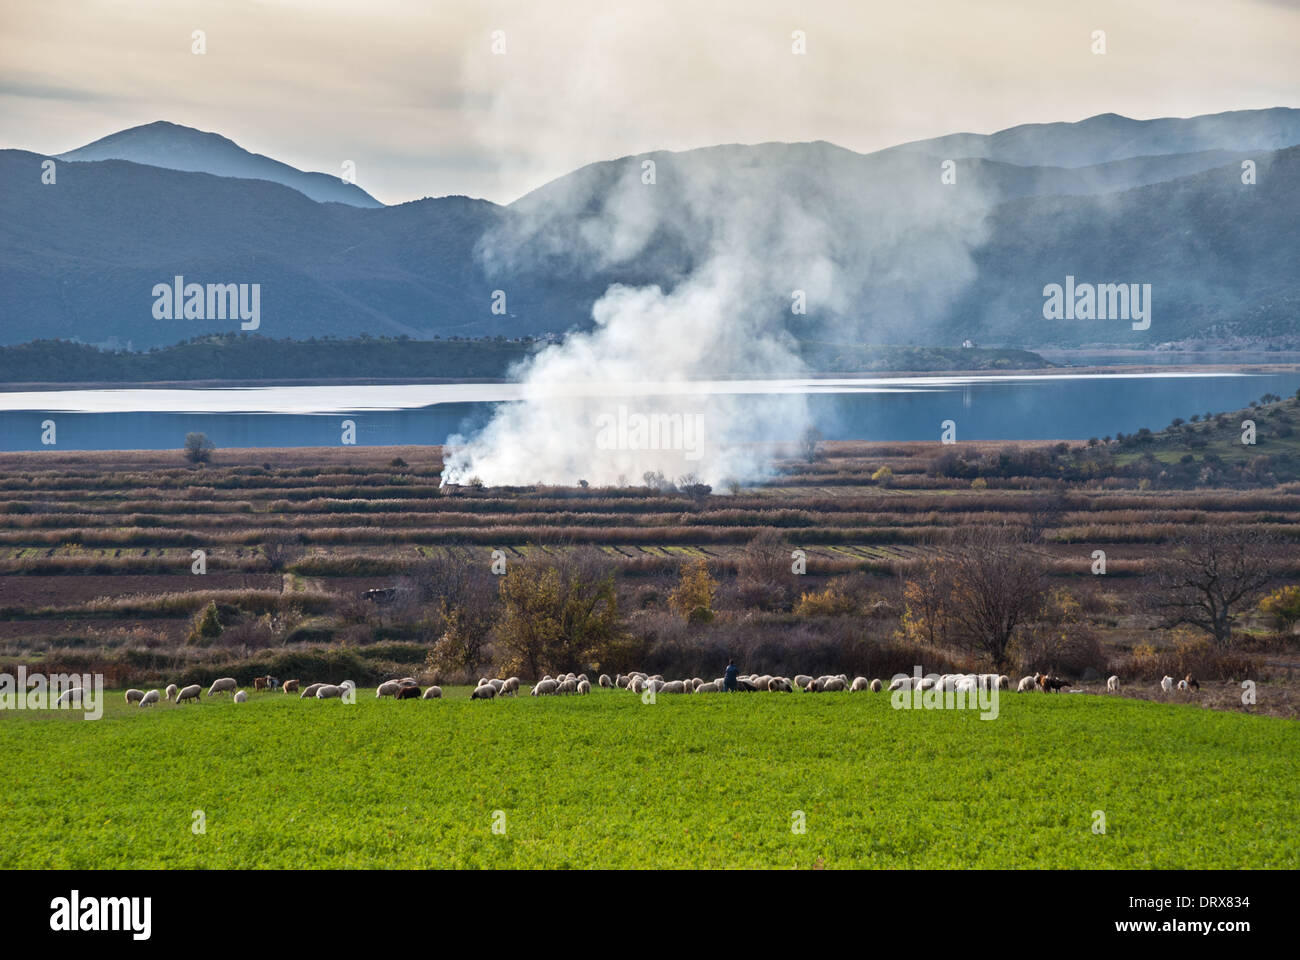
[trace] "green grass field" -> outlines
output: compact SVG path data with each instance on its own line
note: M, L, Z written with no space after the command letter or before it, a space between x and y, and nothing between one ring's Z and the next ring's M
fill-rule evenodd
M936 867L1295 868L1300 862L1295 816L1300 807L1300 727L1292 721L1098 696L1002 695L998 720L982 721L974 711L893 711L887 694L660 696L652 706L621 690L576 697L471 702L462 688L440 701L378 701L363 689L355 705L261 693L244 705L222 700L184 707L128 708L114 692L100 722L85 722L75 713L0 711L0 830L5 868L606 867ZM1092 832L1097 810L1105 814L1105 835ZM794 834L795 810L803 812L807 832ZM204 811L205 833L191 829L197 810Z

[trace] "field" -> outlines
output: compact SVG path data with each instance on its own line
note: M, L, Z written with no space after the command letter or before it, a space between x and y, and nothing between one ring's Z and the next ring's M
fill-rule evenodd
M1300 450L1291 425L1298 402L1273 398L1248 413L1260 423L1259 445L1247 454L1232 446L1243 412L1094 444L823 444L810 451L773 448L768 482L716 492L679 480L621 487L440 488L440 448L220 449L206 466L187 463L179 451L0 454L0 672L97 673L116 691L98 723L64 713L0 710L0 827L7 841L3 867L144 867L1296 867L1300 844L1290 826L1300 805L1300 616L1260 602L1300 581ZM661 695L652 706L625 692L471 703L465 685L480 676L644 672L713 679L733 656L745 673L864 675L984 671L996 663L985 650L918 625L927 576L973 555L970 539L1011 529L1041 591L997 672L1063 677L1073 695L1003 693L995 722L969 712L893 710L886 694ZM1266 583L1236 607L1230 644L1166 622L1157 604L1162 564L1207 532L1246 539L1265 560ZM234 677L244 688L264 675L361 685L356 705L254 693L249 703L126 708L120 690ZM493 568L495 556L526 578L574 570L581 602L536 609L615 612L562 625L526 651L508 614L522 603ZM449 691L444 701L376 701L374 684L408 674ZM679 602L693 567L709 582L703 607ZM1165 695L1158 679L1198 675L1199 690ZM1103 693L1109 673L1124 678L1120 695Z
M660 696L653 705L622 691L571 697L472 702L460 688L441 701L378 701L363 689L355 705L257 693L247 705L213 700L186 707L129 708L113 693L102 721L84 723L76 714L11 712L0 724L1 814L7 868L668 867L1294 868L1300 860L1294 817L1300 806L1300 728L1292 721L1102 696L1002 695L997 720L982 721L975 711L894 710L886 694ZM1094 833L1095 810L1104 813L1105 833ZM196 810L204 814L204 833L192 831ZM807 832L794 833L798 810Z

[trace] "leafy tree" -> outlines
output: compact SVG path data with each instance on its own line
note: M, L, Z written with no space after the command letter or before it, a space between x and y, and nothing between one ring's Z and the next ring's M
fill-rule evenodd
M186 434L184 452L187 459L194 464L205 464L210 462L215 448L204 432L191 432Z
M707 563L703 558L697 558L686 565L682 570L678 587L669 595L669 604L672 609L690 621L696 622L713 620L713 606L717 583L709 573Z
M215 602L210 602L196 617L189 636L190 642L206 645L222 635L223 627L220 621L217 607Z
M501 579L499 590L503 610L496 633L503 657L503 670L539 677L544 673L585 670L607 658L609 650L620 638L621 624L613 572L602 568L597 558L576 553L556 562L528 562L512 566Z

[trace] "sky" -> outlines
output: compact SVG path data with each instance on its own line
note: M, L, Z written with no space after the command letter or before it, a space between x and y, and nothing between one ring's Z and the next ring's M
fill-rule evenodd
M163 119L227 136L246 148L307 170L338 173L352 160L358 185L387 204L458 193L505 203L586 163L662 149L680 150L720 143L826 140L860 152L954 132L988 133L1021 123L1074 121L1107 111L1141 119L1300 104L1300 0L1086 0L912 0L907 1L654 0L511 0L4 0L0 5L0 146L57 154L128 127ZM195 30L203 30L207 52L193 53ZM1095 31L1104 31L1105 53L1093 53ZM800 30L806 53L792 52Z

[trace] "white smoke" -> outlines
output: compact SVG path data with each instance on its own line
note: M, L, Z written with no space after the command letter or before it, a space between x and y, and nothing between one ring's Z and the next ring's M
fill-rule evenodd
M718 147L683 153L649 153L580 169L517 200L477 251L489 277L509 295L512 276L551 272L598 282L605 288L592 309L590 330L573 334L513 370L523 399L497 407L487 425L470 437L448 441L443 482L503 485L639 484L647 472L675 480L688 474L714 487L759 479L769 467L773 443L794 444L811 424L807 400L801 393L741 394L689 386L702 381L785 378L806 372L790 329L801 322L821 341L857 344L889 322L894 332L939 316L974 273L969 250L981 240L982 191L965 182L959 190L941 186L939 159L902 153L877 161L821 142ZM574 89L639 89L641 74L624 75L610 45L593 42L593 60L571 55L575 73L547 114L555 117L554 151L572 150L571 118L587 115ZM510 129L514 111L537 91L506 86L496 99L492 136ZM697 431L671 429L647 434L644 424L697 425ZM792 305L806 300L808 316L793 316Z

